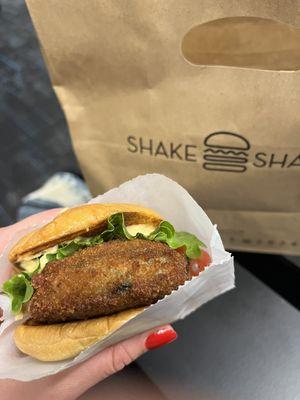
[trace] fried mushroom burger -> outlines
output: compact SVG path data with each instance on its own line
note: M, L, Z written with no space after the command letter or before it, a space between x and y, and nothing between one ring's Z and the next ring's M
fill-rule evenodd
M76 356L83 350L107 335L138 314L146 307L156 302L175 290L187 280L196 275L210 262L208 254L203 250L204 244L195 236L186 232L176 232L171 224L154 211L138 205L122 204L89 204L65 210L50 222L20 239L10 251L9 260L14 266L14 275L2 285L2 292L10 296L12 311L15 315L24 314L29 318L16 328L14 335L16 345L22 352L42 361L57 361Z

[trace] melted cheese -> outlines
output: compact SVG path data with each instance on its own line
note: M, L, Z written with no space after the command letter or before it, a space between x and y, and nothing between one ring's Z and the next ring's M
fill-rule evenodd
M23 259L20 263L20 267L27 272L30 273L34 272L39 266L43 268L47 262L46 255L47 254L51 254L56 253L58 247L57 245L50 248L46 249L41 252L34 254ZM41 257L40 261L38 258Z
M152 225L148 224L134 224L136 225L127 226L126 228L129 233L134 236L138 233L141 233L145 235L148 235L156 229L156 227Z

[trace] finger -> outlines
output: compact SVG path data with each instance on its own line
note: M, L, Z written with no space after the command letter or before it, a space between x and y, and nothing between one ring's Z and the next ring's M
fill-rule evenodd
M46 210L36 214L30 216L10 226L9 228L18 230L26 228L34 225L40 223L45 220L46 221L50 219L50 218L54 218L62 209L63 208L53 208L55 209Z
M150 349L156 348L171 342L177 338L177 332L169 325L137 335L110 347L97 354L87 361L60 374L59 380L60 390L66 394L65 398L73 398L72 396L79 396L96 383L119 371Z
M47 210L33 215L26 218L14 224L4 228L0 228L0 254L5 247L13 237L15 233L21 230L37 224L55 217L61 210L59 207L55 209Z

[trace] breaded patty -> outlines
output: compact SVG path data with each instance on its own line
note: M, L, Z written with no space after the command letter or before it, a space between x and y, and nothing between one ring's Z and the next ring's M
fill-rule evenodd
M110 314L134 307L150 305L171 292L188 279L186 257L163 243L139 239L129 241L115 240L81 250L66 258L48 263L42 273L33 277L32 282L35 292L29 304L28 310L31 318L36 322L51 323L85 319Z

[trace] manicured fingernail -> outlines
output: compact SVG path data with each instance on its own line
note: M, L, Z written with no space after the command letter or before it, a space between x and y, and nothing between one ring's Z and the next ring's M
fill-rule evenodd
M155 349L164 345L172 342L173 341L177 338L177 334L175 330L170 328L164 328L166 329L161 329L157 331L150 334L147 338L145 344L146 348L149 350Z

